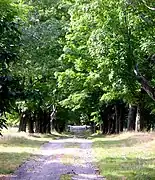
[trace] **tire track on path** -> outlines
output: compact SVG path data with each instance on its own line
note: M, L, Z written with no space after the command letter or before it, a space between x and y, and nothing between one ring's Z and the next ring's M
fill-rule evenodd
M106 179L96 174L96 172L95 168L93 164L92 146L92 142L91 140L75 138L71 138L69 139L64 139L54 140L48 143L44 144L41 148L40 153L41 155L37 156L37 157L26 162L16 171L11 179L12 180L61 180L61 176L64 175L70 175L72 180L97 180ZM67 159L67 163L65 162Z

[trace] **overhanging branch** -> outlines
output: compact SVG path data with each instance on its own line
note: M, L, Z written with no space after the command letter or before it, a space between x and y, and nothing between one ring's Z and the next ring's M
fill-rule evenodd
M155 11L155 7L152 7L148 6L145 0L143 0L143 2L148 9Z
M142 87L151 98L155 101L155 92L154 87L152 87L147 79L139 73L138 69L138 65L136 65L134 71L136 75L138 80Z

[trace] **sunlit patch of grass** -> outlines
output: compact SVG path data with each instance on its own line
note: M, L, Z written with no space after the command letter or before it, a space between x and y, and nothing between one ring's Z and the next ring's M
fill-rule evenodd
M149 133L123 133L125 134L102 137L102 136L94 138L93 141L93 147L97 162L97 164L101 172L101 174L110 180L123 179L127 179L136 180L138 179L143 180L150 179L154 179L155 175L155 134L153 133L147 134Z
M60 161L61 163L65 165L72 165L81 163L81 161L79 157L80 156L76 156L71 154L61 154L59 155Z
M70 174L64 174L60 176L60 180L72 180L72 175Z
M50 134L43 134L35 133L31 134L23 132L18 133L20 132L18 132L18 128L14 127L6 129L3 129L2 133L4 136L8 136L12 135L10 136L16 136L14 137L21 136L19 137L24 136L31 138L32 136L32 138L36 138L37 139L38 137L38 141L41 140L41 141L44 140L48 140L46 139L50 140L50 138L53 139L68 138L73 137L69 134L61 133L63 134L61 134L55 131L51 131L53 132Z
M74 137L70 134L62 133L61 134L55 131L50 134L45 134L40 136L43 138L47 138L58 139L63 139L70 138Z
M24 137L13 137L9 136L5 137L5 136L2 138L0 138L0 174L7 174L11 173L21 164L33 154L35 154L39 153L38 148L45 142L43 141L39 141L32 139L28 139Z
M74 156L69 154L62 154L61 158L61 162L66 165L70 165L74 164Z
M0 174L8 174L14 172L15 169L31 156L37 155L40 153L39 150L40 146L46 142L51 141L49 140L55 139L55 135L51 135L47 137L48 136L37 134L33 135L24 133L19 133L18 134L17 129L13 128L7 131L3 131L3 137L0 137Z
M8 174L13 173L16 168L26 160L27 160L27 159L30 155L31 154L24 152L26 153L9 153L3 152L1 153L0 151L0 174Z

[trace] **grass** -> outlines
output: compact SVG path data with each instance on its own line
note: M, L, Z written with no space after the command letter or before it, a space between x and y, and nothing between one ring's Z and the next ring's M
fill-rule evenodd
M68 174L63 174L62 176L61 174L60 180L72 180L72 175Z
M73 165L79 163L81 163L81 161L79 157L80 156L75 156L74 154L74 156L71 154L61 154L63 155L59 155L61 156L61 160L60 161L65 165Z
M93 147L97 163L97 165L99 168L101 175L103 175L108 180L147 180L145 179L150 180L155 179L155 134L153 133L126 133L119 135L115 135L103 137L104 136L94 137L92 138L93 142Z
M2 174L9 174L14 172L16 168L20 166L21 164L32 156L40 155L39 154L39 149L41 145L53 139L63 138L64 136L57 133L55 133L51 135L41 135L39 134L31 135L24 133L17 133L17 129L15 128L11 128L11 129L3 131L3 137L0 137L0 177L1 179Z
M74 163L74 159L73 155L67 154L63 154L61 157L61 162L66 165L72 165Z

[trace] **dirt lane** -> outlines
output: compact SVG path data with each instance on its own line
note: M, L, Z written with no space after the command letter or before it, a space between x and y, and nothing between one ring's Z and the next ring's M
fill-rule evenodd
M70 139L66 139L54 140L48 143L41 147L41 155L38 157L29 161L24 163L15 173L11 179L12 180L60 180L63 176L67 179L68 176L70 176L72 180L95 180L104 179L104 178L96 174L96 171L94 166L93 165L93 161L92 150L91 148L92 144L91 140L81 139L76 138L72 138Z

